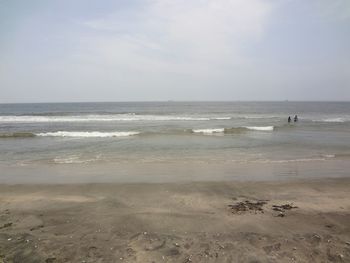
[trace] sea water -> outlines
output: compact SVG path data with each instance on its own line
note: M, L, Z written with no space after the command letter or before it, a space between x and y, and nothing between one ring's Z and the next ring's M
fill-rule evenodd
M82 171L95 174L95 181L108 174L110 178L130 177L130 171L136 167L141 167L136 173L148 174L143 178L152 177L154 167L162 166L159 177L169 169L181 169L182 176L187 173L198 173L196 178L200 180L208 165L212 164L218 169L225 166L228 171L233 170L240 164L254 165L254 170L267 164L284 164L307 163L311 167L320 166L320 163L341 160L345 163L350 160L350 102L174 102L163 102L67 103L14 104L0 104L0 170L0 180L7 181L20 175L28 181L42 173L40 178L53 177L63 173L68 178L73 175L69 173ZM168 177L177 177L176 173L172 172ZM298 122L293 121L294 115L298 115ZM288 116L292 117L292 123L287 122ZM84 172L80 178L84 178Z

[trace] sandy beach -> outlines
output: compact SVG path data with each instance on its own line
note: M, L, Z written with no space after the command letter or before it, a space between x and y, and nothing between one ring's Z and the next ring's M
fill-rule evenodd
M275 182L207 182L152 184L87 184L61 185L0 185L0 262L176 262L350 262L350 179L322 179Z
M0 1L0 263L295 263L350 263L350 0L325 1L215 0L172 1L166 0L117 0Z

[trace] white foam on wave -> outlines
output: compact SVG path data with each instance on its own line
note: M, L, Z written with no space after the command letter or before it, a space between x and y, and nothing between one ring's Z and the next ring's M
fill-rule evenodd
M88 115L66 116L35 116L31 115L23 116L0 116L0 122L5 123L26 123L49 122L100 122L123 121L198 121L221 120L228 120L232 117L211 117L189 116L183 116L161 115L146 115L124 114L115 114L113 115Z
M58 156L53 159L53 162L56 164L82 164L94 162L100 160L101 156L101 154L99 154L94 157L95 158L87 159L81 158L81 156L76 155L72 155Z
M60 131L56 131L58 132L53 132L39 133L35 135L37 136L50 137L67 137L88 138L97 138L118 137L124 137L131 136L139 134L139 132L132 131L122 132L96 132L98 131L90 132L78 132Z
M214 129L193 129L192 131L195 133L209 134L218 133L222 133L224 132L224 128L216 128Z
M53 159L53 162L57 164L76 164L87 163L88 161L81 160L79 157L80 156L68 156L66 157L57 157Z
M325 161L328 159L326 158L299 158L301 159L297 159L281 160L257 160L254 162L261 163L281 163L279 164L287 163L304 162L310 162L321 161Z
M272 131L274 130L274 126L246 126L248 127L244 127L249 130L264 131Z
M322 157L329 158L334 158L337 156L334 154L325 154L321 156L324 156Z
M244 129L258 131L272 131L274 130L274 126L249 126L245 127L239 127L227 129L223 128L216 128L198 129L193 129L192 132L194 133L211 134L220 133L224 133L233 129Z
M240 116L240 118L247 119L271 119L282 118L279 116L274 116L268 115L270 116L264 115L246 115L244 116Z
M345 122L345 119L343 118L330 118L322 120L322 122L330 122L341 123Z
M216 117L211 119L215 120L229 120L233 118L230 117Z

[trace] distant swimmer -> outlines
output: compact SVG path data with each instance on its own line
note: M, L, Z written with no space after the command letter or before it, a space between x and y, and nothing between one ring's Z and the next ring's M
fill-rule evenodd
M292 122L291 121L291 117L289 115L288 119L288 123Z
M295 115L294 120L294 122L297 122L298 121L298 117L299 116Z

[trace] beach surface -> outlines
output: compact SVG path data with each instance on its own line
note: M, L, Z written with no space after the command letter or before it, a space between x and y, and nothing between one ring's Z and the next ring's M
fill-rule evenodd
M350 179L316 179L314 180L291 180L268 182L251 181L164 183L128 183L53 185L8 185L4 184L0 185L0 262L196 262L350 262Z

